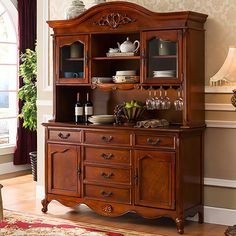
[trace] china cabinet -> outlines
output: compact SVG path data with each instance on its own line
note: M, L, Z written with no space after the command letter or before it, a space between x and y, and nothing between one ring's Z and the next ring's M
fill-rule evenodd
M42 211L46 213L50 200L56 200L67 206L72 206L83 203L99 214L114 217L130 212L136 212L146 218L170 217L176 222L178 233L184 233L184 219L189 216L199 215L199 222L203 222L203 135L205 126L204 107L204 25L207 15L190 11L166 13L155 13L135 4L127 2L109 2L92 7L75 19L51 21L47 22L53 30L54 107L53 105L54 120L44 124L46 140L45 161L45 198L42 202L43 206ZM77 92L83 102L86 98L86 93L90 94L95 115L112 114L117 105L132 100L147 104L142 120L153 120L164 119L169 126L150 128L139 127L122 122L115 124L96 123L92 124L74 123L74 108ZM114 80L114 76L122 76L123 80ZM132 75L118 75L129 71ZM164 106L163 100L168 101L168 106ZM150 108L147 101L152 101Z

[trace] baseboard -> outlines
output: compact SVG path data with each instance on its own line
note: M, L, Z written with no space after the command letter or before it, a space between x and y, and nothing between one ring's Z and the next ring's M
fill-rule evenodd
M236 223L236 210L229 209L223 208L217 208L205 206L204 209L204 222L207 223L217 224L226 225L235 225Z
M236 210L229 209L223 208L218 208L206 206L204 206L204 223L216 224L223 225L235 225L236 223ZM194 217L189 217L188 220L197 221L198 221L198 217L197 215Z
M45 195L45 193L44 186L40 185L36 185L36 199L40 199L40 200L44 199Z
M11 173L18 172L18 171L27 170L31 168L32 167L28 164L24 165L14 165L13 162L10 162L6 163L0 164L0 175Z

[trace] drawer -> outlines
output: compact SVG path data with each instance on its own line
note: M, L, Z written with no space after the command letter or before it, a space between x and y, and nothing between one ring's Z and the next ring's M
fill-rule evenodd
M62 130L49 130L49 140L54 141L70 142L74 142L76 143L81 142L81 132L79 131Z
M122 188L118 188L103 186L94 185L86 184L84 187L84 197L87 198L93 199L102 200L110 202L115 202L120 203L131 204L131 190L127 188L127 189Z
M129 169L111 168L103 167L89 166L85 166L85 181L88 182L93 181L101 183L109 183L122 184L126 184L131 185L131 170Z
M139 134L135 135L135 141L134 141L136 146L142 146L158 148L175 149L175 136L169 135L150 135L146 134L142 135L143 134Z
M84 143L86 144L105 145L118 145L129 146L131 143L131 135L127 133L117 132L107 132L89 131L85 131L84 138Z
M131 158L130 151L128 150L108 149L102 148L85 147L84 157L85 161L92 162L108 164L116 164L127 165L131 165Z

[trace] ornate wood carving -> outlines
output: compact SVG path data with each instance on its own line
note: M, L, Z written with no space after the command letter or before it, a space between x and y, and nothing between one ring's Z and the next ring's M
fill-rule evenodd
M100 26L109 26L114 29L119 27L120 25L124 25L136 21L136 19L133 19L129 17L125 14L116 13L112 13L101 17L102 18L96 22L93 23Z
M107 204L105 204L102 208L103 211L107 213L111 213L113 211L113 207L111 205Z

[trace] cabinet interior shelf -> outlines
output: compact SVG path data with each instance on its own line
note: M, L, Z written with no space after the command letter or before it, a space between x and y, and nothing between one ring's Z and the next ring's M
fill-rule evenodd
M69 61L83 61L84 60L83 56L82 58L67 58L64 60Z
M159 55L155 56L152 56L152 58L155 58L153 59L158 58L156 59L163 58L177 58L177 55Z
M92 89L96 89L96 88L104 90L125 90L138 89L140 88L140 84L126 84L128 83L124 84L108 83L104 84L100 83L101 84L92 84L91 87Z
M94 57L91 59L96 60L134 60L141 59L141 57L139 56L118 56L114 57Z

